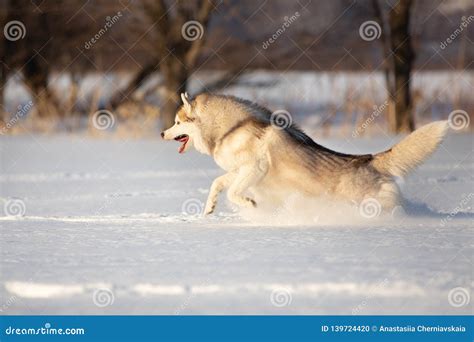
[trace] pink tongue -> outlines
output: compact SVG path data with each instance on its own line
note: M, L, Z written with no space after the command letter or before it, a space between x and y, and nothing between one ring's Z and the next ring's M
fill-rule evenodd
M178 152L181 153L183 153L184 150L188 141L189 140L185 138L182 140L179 141L183 143L182 144L180 147Z

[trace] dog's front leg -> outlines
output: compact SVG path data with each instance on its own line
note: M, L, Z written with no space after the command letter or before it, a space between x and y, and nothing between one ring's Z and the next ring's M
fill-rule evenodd
M212 184L210 190L209 194L204 211L204 215L211 214L214 210L217 203L217 199L219 194L223 189L228 187L235 178L237 174L233 173L227 173L215 179Z
M243 166L239 169L236 177L228 189L227 196L230 201L238 205L245 207L256 207L256 203L255 200L244 196L245 191L250 187L255 185L264 177L268 170L268 163L260 159L257 164L247 165L249 166Z

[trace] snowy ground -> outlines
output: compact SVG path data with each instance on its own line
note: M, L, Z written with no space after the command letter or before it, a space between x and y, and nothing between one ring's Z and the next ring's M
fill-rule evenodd
M1 137L0 196L4 203L4 216L0 217L1 232L0 309L5 314L344 314L472 314L473 260L473 135L460 134L450 137L433 158L404 182L404 193L411 202L426 203L429 208L418 215L401 215L394 218L362 219L352 224L338 222L339 217L332 217L333 224L273 225L249 222L241 218L222 199L216 216L204 219L192 214L205 200L211 181L220 172L211 159L193 152L182 156L177 153L178 144L150 141L95 140L83 137ZM327 146L350 152L372 152L381 150L392 144L390 140L361 141L325 141ZM6 216L16 208L25 209L24 217Z

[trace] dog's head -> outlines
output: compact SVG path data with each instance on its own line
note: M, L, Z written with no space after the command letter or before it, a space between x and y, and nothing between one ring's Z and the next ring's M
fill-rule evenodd
M175 140L181 142L181 145L178 151L182 153L186 152L193 144L195 140L199 138L200 134L200 130L196 124L197 117L196 108L194 108L187 93L181 93L181 98L184 104L179 109L175 117L175 124L170 128L161 133L161 137L166 140Z

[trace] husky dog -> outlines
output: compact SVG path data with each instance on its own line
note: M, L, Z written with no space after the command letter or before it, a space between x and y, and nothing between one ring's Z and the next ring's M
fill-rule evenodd
M432 154L441 142L448 128L447 121L440 121L425 125L388 150L377 154L353 155L336 152L316 143L300 129L290 122L285 126L275 121L271 111L251 102L231 96L214 95L204 93L191 100L186 93L181 95L183 103L176 115L174 125L160 134L163 139L180 141L179 153L184 153L193 145L200 152L212 156L216 163L227 172L213 181L204 211L206 215L214 211L219 193L227 188L227 197L231 202L243 207L256 207L260 201L283 201L290 195L296 193L309 196L321 196L358 203L367 198L374 198L379 202L382 208L390 210L400 204L401 198L399 189L395 181L395 177L402 177L419 165Z

